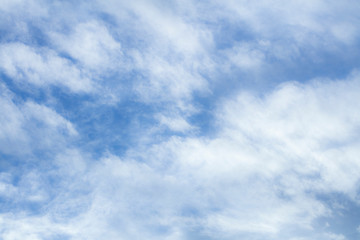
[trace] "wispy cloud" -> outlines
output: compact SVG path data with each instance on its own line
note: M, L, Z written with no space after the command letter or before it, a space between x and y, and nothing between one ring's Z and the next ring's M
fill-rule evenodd
M59 56L53 51L45 48L43 49L35 49L20 43L11 43L9 44L3 44L0 49L1 61L1 67L7 75L16 81L20 81L23 84L30 83L41 87L45 87L49 85L53 85L64 86L75 92L85 91L86 92L93 90L92 81L68 60Z

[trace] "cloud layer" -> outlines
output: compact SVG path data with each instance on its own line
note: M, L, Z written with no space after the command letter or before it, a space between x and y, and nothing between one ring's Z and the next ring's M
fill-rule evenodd
M360 75L358 70L359 54L359 4L355 1L258 1L152 1L81 1L75 4L68 1L18 1L0 3L0 170L0 238L5 240L30 239L283 239L299 240L314 239L357 239L359 234L359 183Z

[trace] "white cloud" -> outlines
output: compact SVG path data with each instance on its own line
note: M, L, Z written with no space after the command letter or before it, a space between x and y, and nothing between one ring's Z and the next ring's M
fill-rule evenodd
M217 137L213 139L199 138L172 138L169 142L155 146L149 151L139 153L151 169L157 169L154 176L161 174L183 185L185 199L177 198L177 206L193 206L200 214L192 219L213 236L224 236L235 237L242 233L263 233L281 237L289 226L295 231L312 230L312 222L320 216L329 216L331 210L309 192L325 194L335 192L344 193L348 198L356 199L359 165L357 157L359 153L356 135L360 122L360 117L357 112L359 99L358 94L360 83L358 74L354 73L347 79L342 81L318 80L305 84L292 83L284 84L263 98L246 93L239 93L237 97L222 104L219 109L218 116L220 129ZM153 177L141 172L130 176L147 176L147 181ZM167 202L161 207L175 210L174 206ZM188 227L185 219L180 219L184 228ZM158 189L167 189L166 184L161 184ZM215 212L204 210L216 208ZM138 186L148 186L144 182ZM150 202L143 204L154 206Z
M350 198L356 198L359 166L357 158L359 152L354 131L360 124L359 117L356 111L358 103L359 75L355 73L344 81L319 80L306 84L290 83L282 85L264 98L241 92L234 98L221 103L218 110L218 120L221 127L214 138L174 137L166 142L142 149L132 149L124 159L110 155L93 164L88 163L86 168L81 153L73 149L60 157L58 161L66 177L67 168L73 168L71 175L83 186L88 186L90 190L88 206L60 225L69 234L79 239L95 239L105 235L107 239L130 238L154 238L185 239L191 228L200 228L203 235L218 238L223 237L231 239L241 236L267 236L271 239L284 239L288 236L295 237L305 231L321 239L345 239L344 236L323 232L313 226L314 221L320 217L330 217L332 209L310 192L323 194L337 192L341 192ZM67 209L61 202L72 207L77 206L79 199L71 195L56 200L49 209L48 215L54 218L62 213L56 209Z
M75 92L87 92L94 91L94 85L90 79L79 69L68 60L59 56L53 51L45 48L35 49L24 44L20 43L9 43L0 45L0 61L1 69L10 77L14 80L20 83L30 83L40 87L45 87L50 85L63 86Z
M237 45L230 49L225 49L225 54L228 60L227 64L230 64L230 66L234 66L238 67L243 70L252 70L256 69L258 71L264 63L265 61L265 53L264 49L261 49L263 44L261 43L254 46L251 44L244 42L242 42L237 44Z
M97 22L93 21L92 22L80 23L72 28L69 33L56 33L54 32L49 34L52 39L54 44L59 47L60 50L65 52L78 61L88 70L96 70L102 72L106 70L117 68L122 65L121 62L121 45L110 34L106 27Z
M25 214L21 214L15 217L13 214L0 214L0 224L1 222L0 231L1 237L5 240L13 240L22 239L37 240L65 235L69 230L58 224L56 224L48 219L47 217L29 217L27 218Z
M279 34L285 34L285 39L290 38L299 44L303 45L322 44L321 41L329 43L335 40L346 43L352 43L353 37L357 35L355 28L356 24L351 17L352 14L347 15L344 13L351 13L360 7L355 1L350 4L343 4L336 1L327 1L321 0L302 2L304 1L287 1L279 0L270 2L268 1L259 1L255 2L245 1L236 1L230 0L218 2L217 7L224 8L228 11L223 11L222 14L227 14L228 18L234 21L242 21L251 27L252 30L264 37L273 39L278 38ZM339 23L347 26L348 31L346 35L341 35L335 32L336 27Z
M160 124L167 127L168 128L173 131L182 132L186 132L195 128L189 124L185 118L178 116L173 117L173 116L158 115L158 117L157 117Z
M161 47L160 51L168 50L183 54L185 56L191 56L199 54L206 49L206 47L212 44L212 37L208 30L200 27L195 22L191 21L191 15L189 20L186 15L190 13L194 10L192 4L185 4L177 3L163 4L159 2L151 2L139 0L130 3L121 1L112 1L98 3L107 12L111 13L120 21L124 19L124 14L116 14L117 11L126 11L129 13L125 16L133 15L137 16L133 20L137 21L137 25L133 25L133 31L143 31L141 37L147 37L146 41L147 41L156 46ZM182 10L185 12L175 12L171 5L173 4L178 5L180 10L182 6L187 6Z
M1 173L0 176L0 196L2 197L9 198L13 198L15 197L17 193L17 189L11 182L11 174L7 173Z
M31 102L26 102L22 108L22 112L26 115L27 119L33 119L42 122L48 126L50 128L59 128L64 130L70 134L71 135L76 135L77 133L72 124L67 120L58 114L53 110L45 106L41 105Z
M1 86L0 97L0 106L4 114L1 115L0 120L0 124L2 127L0 129L0 149L3 153L20 155L29 153L33 150L40 147L50 146L56 143L57 144L64 143L64 138L76 136L77 132L71 122L67 120L53 110L48 107L29 101L23 103L14 101L11 90L10 91L3 86Z
M139 46L133 49L130 43L128 48L123 50L124 54L127 58L124 64L127 66L128 71L132 71L142 73L134 78L134 88L140 100L149 103L165 102L170 105L174 104L178 108L183 109L186 113L187 109L183 106L191 105L191 96L194 91L204 92L208 91L207 81L200 75L201 71L209 71L214 67L213 62L208 54L208 50L213 46L212 35L210 31L205 27L190 19L184 18L183 13L173 12L171 7L166 4L160 4L160 2L135 1L130 3L119 1L112 1L98 3L100 8L113 16L117 22L119 34L132 38L134 42L139 42ZM184 13L193 8L192 4L187 4ZM125 42L129 40L124 38Z
M172 63L160 57L157 57L155 53L150 52L142 56L136 53L135 57L137 66L146 76L146 79L140 79L134 89L139 93L139 97L146 102L168 102L175 103L180 108L189 108L188 106L184 107L184 101L189 104L192 94L195 90L202 91L206 91L207 87L207 82L198 74L196 70L192 70L191 66L187 66L187 62L174 62Z
M1 90L0 101L0 108L4 114L0 115L1 128L0 129L0 143L1 141L0 147L1 151L6 153L12 149L16 146L21 148L24 152L28 151L26 144L28 140L28 137L22 127L22 125L25 120L23 115L18 107L11 101L11 97L10 93L4 86L0 86L1 87L0 92ZM18 143L15 145L13 144Z
M77 135L74 125L50 107L28 100L24 102L14 100L10 92L5 87L0 94L0 108L7 113L0 116L0 151L9 154L27 153L38 148L53 150L55 155L49 162L49 173L29 171L22 175L17 187L11 181L11 174L0 175L0 195L10 199L18 194L27 201L47 203L38 216L27 213L0 214L0 232L3 239L44 239L63 234L79 239L187 239L191 231L197 231L206 237L236 239L246 236L262 236L271 239L306 239L296 236L305 231L332 239L346 239L341 235L320 232L312 225L317 218L331 216L332 209L316 198L316 194L339 192L353 200L358 200L359 142L357 131L360 126L359 102L360 76L355 72L346 80L317 79L306 84L287 82L262 97L246 91L236 92L236 96L219 103L216 111L217 129L212 137L171 137L160 144L156 139L141 146L134 146L122 158L111 155L95 160L74 145L68 146L66 140ZM213 71L224 72L223 67L235 67L256 72L267 63L267 53L284 61L299 56L301 47L331 46L336 41L351 45L358 34L355 25L346 18L341 23L337 15L327 23L318 18L329 15L338 5L332 2L325 6L325 1L299 2L277 1L273 2L227 1L216 4L209 3L209 9L217 7L225 14L210 16L204 5L187 2L176 11L161 1L148 2L138 1L129 3L111 1L96 4L99 9L113 15L119 25L111 30L97 20L81 21L68 26L69 33L44 30L53 41L53 47L76 61L71 61L54 50L44 47L34 47L21 43L9 43L0 45L0 68L19 85L25 82L37 87L60 86L72 92L97 92L98 74L105 74L108 69L120 72L116 79L102 82L104 87L100 92L127 84L124 89L136 90L137 100L162 108L153 115L159 123L173 131L186 133L195 128L186 119L197 110L193 105L194 92L210 92L211 77L205 78L202 73L212 76ZM223 50L215 49L213 35L216 31L199 20L211 21L228 20L249 26L256 41L236 40ZM59 181L51 192L43 183L43 179L52 175ZM130 84L122 81L122 71L135 72ZM129 39L140 41L133 49ZM220 83L228 84L221 76ZM124 69L117 69L123 63Z
M2 0L0 7L0 11L2 11L6 14L19 15L22 17L31 17L35 16L39 17L40 16L44 17L48 15L48 10L45 6L44 2L40 0L31 0L27 1L23 0Z
M291 83L284 84L265 96L261 97L240 91L236 97L218 104L217 117L220 128L214 138L196 137L172 137L168 141L147 147L131 149L123 159L110 155L92 164L84 159L82 153L74 149L58 156L57 162L65 182L71 177L72 184L62 190L69 194L61 195L49 205L46 218L55 233L66 233L78 239L97 239L104 235L107 239L132 238L158 238L183 239L196 227L205 236L230 239L242 236L267 236L271 239L282 239L299 236L305 231L322 239L346 239L341 235L323 232L312 225L320 217L331 217L332 208L316 198L316 193L323 194L341 192L351 199L357 199L359 163L359 149L355 132L360 126L360 117L357 112L359 99L358 93L360 86L359 75L355 72L343 81L315 80L307 84ZM45 236L45 232L21 230L39 237ZM16 233L10 225L5 230L9 236ZM75 191L86 188L90 191L79 196ZM31 218L26 216L21 220L29 224ZM84 204L84 198L86 203L80 211L73 210ZM61 223L51 224L56 219L62 219ZM72 169L70 176L67 169Z
M20 202L23 201L38 202L42 202L42 203L49 199L48 193L46 187L46 186L42 180L43 175L40 173L36 171L30 171L22 176L16 188L18 192L17 193L16 200Z
M335 240L345 240L347 239L344 235L340 234L329 233L325 235L327 236L325 237L328 237L328 239Z

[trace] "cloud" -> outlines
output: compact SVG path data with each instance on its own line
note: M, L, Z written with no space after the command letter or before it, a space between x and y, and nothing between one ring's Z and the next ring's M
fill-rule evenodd
M47 16L48 12L46 7L44 7L44 2L42 1L37 1L29 0L31 1L16 0L12 1L8 0L4 0L0 6L0 10L4 12L6 14L17 15L17 14L21 15L21 13L25 13L27 15L23 15L20 17L35 16Z
M201 25L196 25L194 21L188 21L182 17L181 13L173 13L171 7L163 4L138 1L128 4L120 1L116 2L108 2L106 3L102 2L98 4L103 10L115 18L117 25L122 26L119 31L124 36L118 41L123 42L124 47L123 52L126 57L125 64L129 66L128 70L139 74L132 79L135 80L133 89L139 99L144 102L153 104L159 102L167 102L181 110L187 105L191 105L190 101L192 93L196 91L203 92L208 91L207 82L201 74L201 71L208 71L212 67L213 61L207 55L207 51L212 45L212 36L210 31ZM132 39L137 45L134 49L133 44L129 44L127 39ZM130 27L128 26L129 22L134 22ZM120 11L124 14L115 14Z
M0 93L0 105L5 114L0 119L1 128L0 133L1 150L3 153L20 155L29 153L36 149L43 148L47 148L56 144L64 143L64 141L67 137L76 136L77 132L72 124L53 110L48 107L29 101L23 102L15 100L14 94L4 86L1 86Z
M162 209L178 209L173 217L181 215L182 209L186 206L196 209L196 214L191 217L192 223L203 229L205 235L214 236L226 236L231 239L242 234L249 236L259 234L269 235L275 239L289 235L293 236L308 231L318 234L313 227L314 221L321 217L330 217L332 210L317 198L317 194L343 193L351 199L357 200L357 186L359 165L357 159L358 145L355 132L360 123L357 111L359 80L359 73L353 73L347 80L335 81L315 80L307 84L289 83L282 85L264 97L259 97L242 91L232 100L225 101L219 108L218 115L220 129L215 139L201 138L172 138L168 142L154 146L150 152L138 153L150 169L142 170L135 165L129 165L142 172L133 176L146 176L146 183L151 182L152 176L146 173L151 169L158 171L155 176L165 174L163 178L174 178L177 183L184 184L182 194L186 199L177 198L176 207L167 202L162 204ZM185 219L181 219L183 232L190 227ZM156 189L167 189L164 179ZM123 169L128 173L134 171L123 167L114 167L114 169ZM148 186L139 178L134 178L141 181L137 186ZM155 207L150 202L144 205ZM138 197L138 199L146 199L150 197ZM178 194L170 191L171 196Z
M190 130L194 128L186 121L186 119L179 117L173 117L169 116L159 115L158 118L161 125L165 126L171 130L181 132L185 132Z
M0 231L2 238L7 240L10 239L19 239L26 238L32 240L37 240L46 238L67 237L67 235L62 233L68 231L65 229L61 226L59 226L50 221L45 217L33 217L26 219L20 217L22 216L14 216L9 214L0 216L0 220L1 224Z
M176 2L169 4L162 4L159 2L149 2L140 0L129 4L122 1L101 2L99 4L105 11L110 13L120 21L124 20L124 15L113 14L117 11L121 10L129 13L125 16L135 16L134 20L140 25L133 25L133 31L138 32L142 37L147 36L146 42L147 41L154 45L158 45L166 48L161 50L169 50L189 56L192 56L198 54L206 49L206 46L211 45L211 36L207 30L197 25L196 22L191 22L191 17L188 22L184 16L186 11L191 14L193 7L191 3L182 5L187 7L180 12L174 11L173 4L179 6L179 11L181 8L181 4Z
M64 51L82 64L85 69L90 70L96 70L100 72L121 66L121 48L120 43L115 40L114 39L109 32L106 27L95 21L91 22L81 23L71 29L71 33L50 33L50 35L54 45L59 46L60 51Z
M225 7L227 13L232 12L233 14L228 15L231 20L236 21L243 21L250 26L252 30L265 37L274 38L280 34L286 34L280 38L289 38L301 44L319 44L321 40L326 40L327 42L338 41L345 43L351 43L357 34L354 27L352 31L347 31L347 35L341 36L334 31L339 25L344 24L347 26L354 26L350 16L353 11L359 7L354 1L349 4L340 4L334 0L329 2L321 0L304 3L300 1L287 2L280 0L271 3L267 1L252 2L244 1L234 1L231 0L218 3L218 7ZM351 13L346 17L341 19L337 18L344 13Z
M156 238L183 239L191 235L191 229L198 229L200 235L216 238L234 239L241 236L276 239L298 236L316 236L320 239L345 239L341 234L323 232L313 226L314 222L321 217L330 218L333 209L319 198L316 194L342 193L350 199L357 199L357 188L359 165L357 159L359 149L354 131L359 127L360 121L356 112L358 99L359 77L358 73L353 73L348 79L340 81L315 80L307 84L287 83L262 97L240 91L237 96L220 104L217 117L220 127L217 134L213 138L201 137L173 137L166 141L141 150L133 148L123 159L109 154L93 164L87 163L86 169L80 153L72 150L58 158L65 164L62 172L66 175L69 162L78 167L69 167L79 183L87 185L91 191L82 196L89 196L90 205L61 224L61 229L67 229L67 234L80 239L96 239L104 234L110 239L125 238ZM50 220L63 213L56 211L65 201L67 206L76 206L80 198L74 197L74 193L54 201L47 211ZM78 188L65 188L71 192Z
M68 60L57 55L54 51L44 48L36 49L21 43L10 43L6 44L2 44L0 48L1 64L1 68L9 77L18 82L29 83L39 87L44 87L53 85L66 87L72 91L77 92L86 92L93 91L94 87L92 81L86 76L75 66Z
M329 239L338 240L345 240L348 239L344 236L340 234L338 234L328 233L327 236Z
M348 233L331 225L323 226L323 221L329 222L347 209L338 200L343 198L359 207L359 135L360 122L359 105L360 75L357 70L344 77L357 63L358 24L356 18L358 4L351 0L341 4L335 1L290 2L282 1L209 1L205 3L190 1L157 1L92 1L84 3L31 1L5 2L0 8L7 23L1 24L0 69L4 79L0 92L0 132L0 202L4 209L0 214L0 236L4 239L170 239L346 239ZM16 21L14 29L9 25Z

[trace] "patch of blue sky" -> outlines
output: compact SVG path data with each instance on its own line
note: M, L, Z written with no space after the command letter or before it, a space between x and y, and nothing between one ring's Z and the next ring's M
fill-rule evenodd
M357 203L358 200L352 200L348 198L345 194L339 193L333 192L335 193L329 193L319 194L318 198L332 210L328 217L322 217L317 220L315 224L320 228L325 229L331 229L332 233L341 234L345 236L349 239L357 239L360 235L359 229L358 228L360 224L359 213L360 215L360 208Z
M54 234L48 237L44 238L44 240L68 240L72 239L71 235L67 234Z
M213 36L215 44L215 48L218 50L222 50L233 47L236 43L241 42L248 42L256 40L257 35L251 30L251 28L241 21L237 22L231 22L227 19L220 19L213 23L209 23L209 27L213 32Z
M19 82L15 81L10 77L3 73L0 74L0 75L2 83L4 83L7 88L13 93L13 101L18 103L23 102L29 100L33 100L37 102L42 103L47 100L48 91L47 91L43 89L36 89L30 84L26 83L22 83L20 84Z

